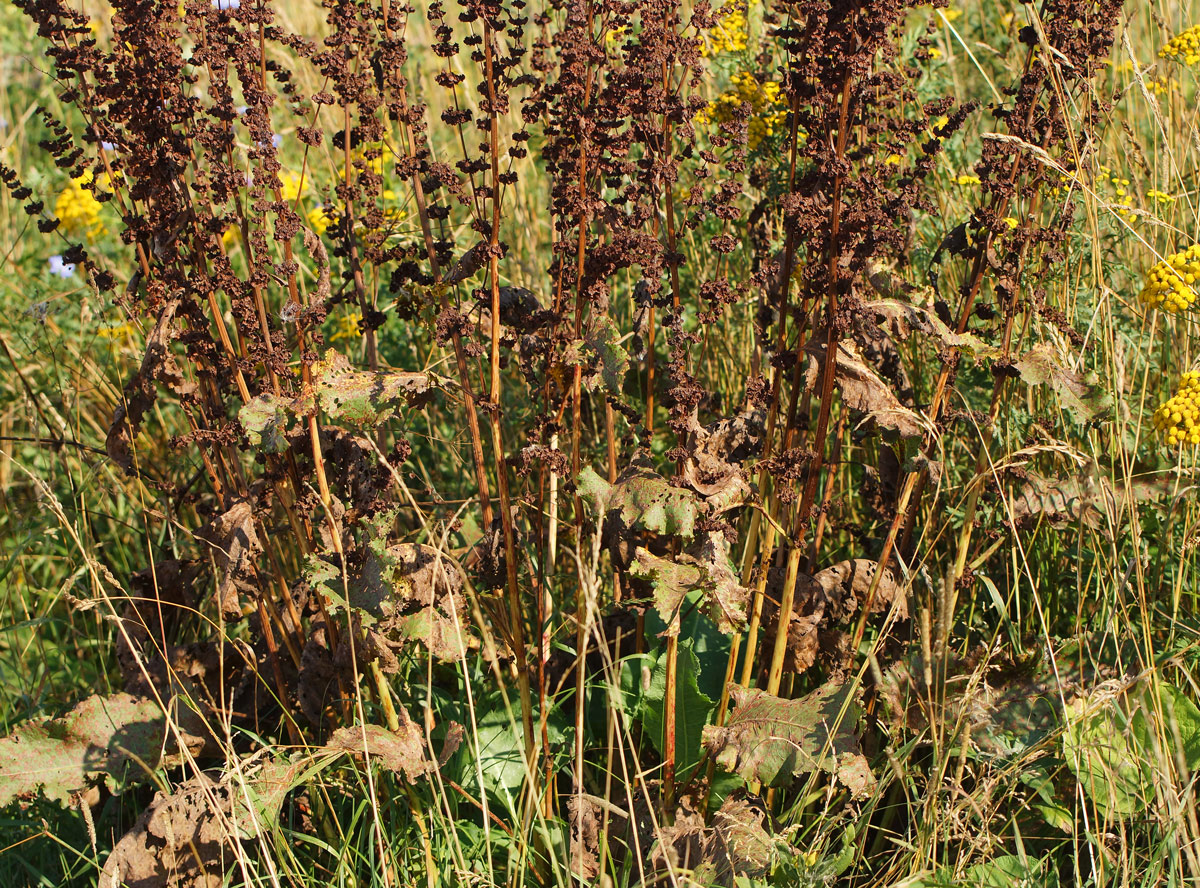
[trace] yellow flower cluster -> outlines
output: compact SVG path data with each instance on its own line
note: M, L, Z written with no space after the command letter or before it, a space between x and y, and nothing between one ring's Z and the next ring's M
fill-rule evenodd
M1180 62L1190 67L1200 62L1200 24L1189 28L1175 36L1163 46L1158 55L1161 58Z
M72 236L84 236L91 241L107 232L100 218L102 205L85 185L89 184L93 178L91 171L85 171L81 177L75 178L59 196L55 205L55 215L60 219L66 233Z
M726 122L732 119L736 110L744 103L751 105L751 114L748 125L748 146L753 151L765 139L770 138L786 122L787 110L783 101L780 84L773 81L760 82L751 72L743 71L732 76L730 89L721 95L696 117L697 123Z
M1183 374L1176 394L1156 410L1152 418L1153 425L1158 432L1165 437L1168 445L1200 444L1200 373L1190 371Z
M333 327L326 340L331 343L348 339L357 339L362 336L360 324L361 315L349 314L343 314L335 317L332 321Z
M956 176L956 184L963 187L981 185L981 180L977 175L964 174Z
M327 212L324 206L319 205L309 210L307 217L309 223L314 232L319 236L323 236L333 221L333 217Z
M748 45L748 25L745 2L731 6L714 27L707 32L700 53L706 57L728 53L740 52L746 50Z
M1113 207L1117 213L1131 223L1136 221L1137 217L1133 211L1133 207L1125 200L1128 194L1127 189L1131 184L1129 179L1115 175L1108 166L1100 164L1098 168L1099 174L1096 179L1097 185L1112 185L1115 196L1123 201Z
M1200 277L1200 244L1193 244L1183 251L1170 255L1163 261L1158 263L1147 273L1145 283L1139 295L1140 303L1149 308L1161 308L1170 313L1175 313L1189 309L1196 302L1197 294L1193 286Z
M1176 197L1158 190L1151 189L1146 192L1146 197L1158 204L1164 206L1168 206L1176 202Z

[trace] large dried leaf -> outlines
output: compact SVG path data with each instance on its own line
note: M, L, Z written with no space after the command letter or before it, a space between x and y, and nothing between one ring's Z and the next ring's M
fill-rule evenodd
M708 531L689 551L681 553L674 559L657 557L644 548L638 549L630 569L632 574L647 579L653 586L655 607L667 626L666 635L678 635L680 630L680 612L690 597L698 596L702 607L723 634L731 634L745 623L750 591L740 584L730 561L728 542L720 531Z
M704 848L705 883L732 886L740 879L761 879L770 875L774 865L781 855L790 850L787 842L769 832L764 825L765 811L737 795L731 795L714 815Z
M279 811L301 769L301 764L269 762L249 778L229 776L218 780L203 772L180 785L172 794L157 793L150 805L114 847L102 871L100 885L136 888L220 888L227 872L237 860L239 840L252 839L268 830L278 818Z
M713 510L720 511L744 501L751 490L743 477L741 466L761 451L760 443L764 430L762 426L763 414L759 412L743 412L734 417L701 427L694 414L691 420L692 445L680 475L694 489L704 497Z
M345 356L333 350L328 350L323 360L314 365L313 384L319 407L332 420L358 426L375 426L390 418L401 403L427 392L430 386L430 376L424 373L396 371L366 371L354 369Z
M589 467L582 470L577 480L577 492L597 512L609 519L618 521L622 531L643 530L662 535L675 535L687 540L693 538L696 521L704 506L690 489L674 487L644 462L634 462L610 485Z
M403 775L410 783L437 770L437 764L427 756L423 732L402 707L398 712L400 722L399 731L393 732L381 726L373 725L343 727L334 732L326 746L327 750L361 756L365 754L396 774Z
M1081 374L1068 368L1056 349L1048 343L1041 343L1015 361L1013 365L1025 382L1031 385L1048 384L1058 395L1062 406L1069 411L1081 422L1089 422L1109 412L1113 406L1110 385L1104 383L1091 373Z
M923 436L924 428L919 415L902 405L895 394L884 380L866 364L852 343L842 340L838 345L835 384L844 403L853 410L864 413L879 426L896 431L901 437L910 438ZM809 360L806 376L806 387L810 390L822 390L826 362L827 338L824 331L818 331L804 348Z
M88 697L60 718L39 720L22 725L11 735L0 740L0 807L15 798L32 796L40 787L49 799L65 800L97 778L104 778L114 789L128 781L148 777L143 768L157 768L167 756L178 751L166 717L156 701L121 694ZM198 750L204 742L183 728L197 728L190 716L181 730L188 746Z
M262 547L255 532L253 506L249 500L243 499L236 502L228 509L195 534L196 539L208 544L218 569L218 599L223 613L227 619L237 619L242 615L238 592L238 585L251 579L255 571L254 562Z
M1026 482L1020 487L1011 503L1013 522L1019 527L1028 527L1041 520L1054 528L1077 522L1089 527L1118 526L1127 504L1149 501L1170 495L1173 482L1167 477L1155 479L1139 478L1126 485L1114 486L1110 480L1097 470L1055 477L1026 472Z
M734 708L725 725L705 727L703 744L719 765L749 781L756 781L768 786L787 785L797 776L819 771L826 771L845 785L856 798L868 795L874 784L874 778L859 747L853 730L861 714L850 684L840 685L830 683L801 699L789 700L776 697L757 689L746 689L736 685L729 687Z

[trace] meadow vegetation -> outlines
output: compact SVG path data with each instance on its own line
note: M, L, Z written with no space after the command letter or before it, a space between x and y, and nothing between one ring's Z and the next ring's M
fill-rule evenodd
M1188 3L787 0L713 5L703 0L181 0L12 0L0 13L0 885L161 886L1179 886L1200 883L1198 606L1200 371L1193 323L1200 283L1199 9Z

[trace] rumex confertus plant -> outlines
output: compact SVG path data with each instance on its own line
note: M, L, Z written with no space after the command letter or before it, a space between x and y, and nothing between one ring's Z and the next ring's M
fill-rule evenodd
M1073 324L1036 283L1061 258L1072 204L1046 205L1061 174L1082 175L1102 108L1090 85L1109 46L1119 4L1048 0L1020 33L1023 73L988 109L1002 126L975 168L982 198L968 220L948 229L929 266L929 304L907 283L916 220L936 214L929 192L945 147L981 112L975 103L922 95L918 57L904 57L902 36L927 12L901 0L680 6L665 0L468 0L455 4L324 2L320 39L288 32L269 3L114 3L111 39L99 40L83 15L54 0L24 0L50 56L66 115L46 113L44 149L72 181L60 199L26 204L46 236L72 239L61 254L146 330L146 355L127 383L106 439L106 453L193 535L187 558L157 552L136 586L162 609L197 607L222 628L217 639L170 637L180 624L131 602L122 665L129 686L169 696L179 645L236 646L255 706L207 701L206 716L316 749L376 720L409 745L394 772L425 776L448 765L468 714L440 697L509 695L524 795L506 802L482 779L448 797L469 817L521 833L533 822L565 822L570 870L590 879L608 865L595 822L624 813L623 855L641 871L702 863L725 879L753 862L715 853L731 823L763 831L742 796L714 799L718 765L781 812L802 798L798 778L824 773L838 809L855 817L877 783L855 733L862 702L854 671L902 643L922 495L937 472L949 401L965 359L990 361L988 424L994 424L1013 376L1080 388L1051 357L1016 353L1015 334L1037 320L1071 339ZM855 465L891 462L893 488L855 528ZM175 425L168 449L193 472L146 473L149 429L167 399ZM405 783L423 853L395 865L431 873L439 867L427 824L445 811ZM954 589L966 587L977 486L955 549ZM697 621L717 632L715 679L698 675ZM643 849L636 821L644 809L669 828ZM116 226L123 252L97 250L102 225ZM0 173L17 201L35 197L7 166ZM435 733L449 751L436 761L424 749ZM214 596L200 595L207 562ZM789 728L755 732L764 719Z

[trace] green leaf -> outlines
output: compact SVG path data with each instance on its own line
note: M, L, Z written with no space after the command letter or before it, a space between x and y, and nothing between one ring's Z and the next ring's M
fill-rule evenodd
M874 778L854 736L854 728L861 714L850 684L839 685L831 682L803 698L795 700L782 699L760 690L731 685L730 696L735 708L725 725L704 728L704 745L719 765L749 780L769 786L787 785L797 776L820 770L828 772L849 788L854 797L866 796L874 786Z
M1063 735L1064 758L1084 789L1100 808L1112 815L1132 815L1143 809L1148 796L1153 794L1153 775L1146 757L1150 745L1143 718L1140 723L1116 705L1116 699L1106 701L1097 708L1084 697L1069 706L1067 727Z
M672 486L643 461L633 462L610 486L590 467L583 469L577 479L577 490L580 496L603 516L616 512L625 530L644 530L662 535L675 535L689 541L693 536L695 524L704 506L693 491Z
M618 398L622 395L625 379L630 363L629 355L620 345L620 332L613 320L606 315L594 316L592 329L585 339L585 348L596 357L598 364L597 373L590 374L585 380L589 390L594 390L601 381L608 392Z
M677 772L682 780L684 774L700 761L702 756L702 736L715 705L714 701L699 690L698 679L700 663L691 642L683 641L678 644L675 698L672 704L676 715L676 743L675 747ZM661 754L665 754L665 709L667 693L666 682L667 657L664 650L658 657L652 668L650 684L641 701L643 726L655 749Z

